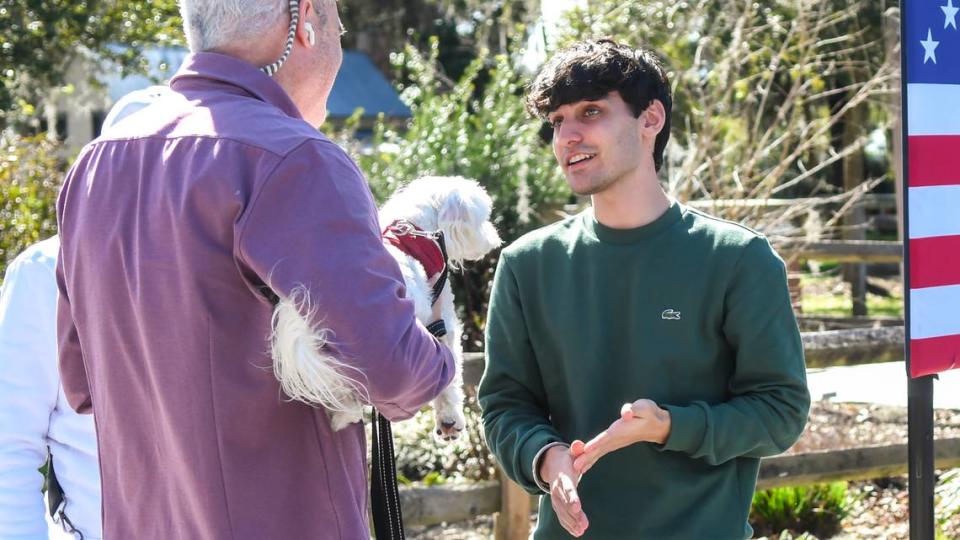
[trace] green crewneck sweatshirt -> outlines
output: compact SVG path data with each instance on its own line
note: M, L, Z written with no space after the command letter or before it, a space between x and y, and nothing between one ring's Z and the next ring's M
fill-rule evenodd
M548 443L591 439L618 418L621 404L649 398L671 413L671 432L664 446L641 442L603 457L582 479L578 490L590 524L583 539L741 539L753 534L747 520L761 457L777 454L791 446L803 430L809 406L802 346L789 297L784 265L763 236L747 228L674 203L657 221L635 229L610 229L597 222L591 210L526 235L502 252L495 276L486 331L487 368L478 390L487 442L509 476L534 494L540 492L533 477L533 461ZM545 496L541 501L536 539L568 538Z

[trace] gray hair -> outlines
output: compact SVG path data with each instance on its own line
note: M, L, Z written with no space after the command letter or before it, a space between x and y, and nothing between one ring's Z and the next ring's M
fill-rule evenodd
M214 50L236 39L252 39L262 34L279 21L289 19L288 0L179 0L181 16L184 22L184 29L190 50L194 52Z

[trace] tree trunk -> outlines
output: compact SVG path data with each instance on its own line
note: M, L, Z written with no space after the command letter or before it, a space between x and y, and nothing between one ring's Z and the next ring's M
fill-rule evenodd
M844 278L851 285L852 309L852 316L867 316L866 297L866 267L863 263L844 264ZM850 110L844 122L842 149L855 144L867 128L868 109L865 101ZM843 182L844 191L849 192L857 188L865 179L864 153L862 148L851 153L843 159ZM864 205L858 202L844 218L843 238L847 240L864 240L866 236L866 214Z

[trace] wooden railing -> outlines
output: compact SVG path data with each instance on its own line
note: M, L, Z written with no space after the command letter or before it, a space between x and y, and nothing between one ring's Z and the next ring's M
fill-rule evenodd
M774 210L798 205L815 206L841 205L843 201L819 197L817 198L802 198L736 199L692 200L685 203L690 206L708 212L712 209L727 208L760 208ZM896 200L894 194L867 194L861 196L858 203L866 209L892 211L896 211Z
M892 327L866 328L801 333L805 357L808 364L826 365L833 364L852 364L868 359L876 362L900 360L904 359L904 329L901 325ZM484 353L465 353L463 367L464 385L471 386L478 384L484 368Z
M814 242L809 242L798 240L775 241L774 246L785 260L824 260L840 262L869 263L900 263L903 258L903 246L901 242L895 241L843 240L826 240Z
M501 482L493 481L425 487L402 487L400 493L405 523L414 526L422 526L440 523L464 521L480 515L509 512L519 517L511 520L498 519L497 539L526 539L529 534L530 511L539 498L517 488L513 504L504 504ZM759 489L849 480L878 478L907 474L907 444L895 445L863 447L770 457L762 460L757 485ZM939 470L960 467L960 438L935 440L935 465ZM503 524L510 523L513 528Z
M822 240L811 242L773 239L774 245L787 262L790 273L797 274L803 261L834 261L844 264L844 279L850 283L851 315L864 316L868 315L867 300L867 264L902 262L903 245L899 242L865 240L867 228L885 223L888 229L898 230L897 203L895 194L869 194L859 197L843 221L845 240ZM748 209L752 212L767 213L783 212L790 207L800 206L808 208L834 206L847 202L846 198L825 197L798 199L741 199L688 201L688 205L713 213L719 213L732 209ZM792 301L798 310L802 309L802 297L799 279L794 275L790 281ZM866 210L876 212L868 221Z

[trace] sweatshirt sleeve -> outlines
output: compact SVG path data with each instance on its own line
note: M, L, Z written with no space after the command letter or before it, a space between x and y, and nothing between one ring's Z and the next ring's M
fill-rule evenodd
M57 362L54 317L56 291L52 269L40 263L19 259L8 267L0 300L0 537L20 540L47 539L47 533L41 489L43 477L38 470L47 459L46 443L50 417L56 405L58 393Z
M538 364L529 340L517 282L506 257L502 254L496 270L489 307L486 330L486 368L478 389L478 395L486 441L506 474L531 494L540 494L541 490L533 475L533 466L539 452L547 445L564 441L549 419L550 414Z
M750 241L737 264L725 295L723 333L736 354L734 372L729 384L729 399L717 405L698 401L682 406L662 404L671 413L671 432L663 448L669 451L680 451L715 465L739 457L761 458L783 452L797 440L805 426L810 403L801 339L789 297L784 264L765 239L758 237Z
M405 298L404 286L398 265L382 244L375 206L364 177L344 152L330 142L309 140L284 158L256 194L237 224L237 251L240 264L281 297L289 297L296 288L303 287L309 296L314 325L330 330L332 353L361 372L372 403L390 420L406 419L441 392L454 375L453 355L415 319L413 303Z

